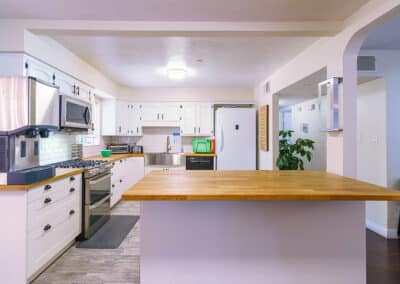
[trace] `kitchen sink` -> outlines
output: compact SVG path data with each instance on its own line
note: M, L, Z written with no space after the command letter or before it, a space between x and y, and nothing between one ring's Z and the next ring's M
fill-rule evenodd
M147 153L143 156L145 156L145 165L148 166L157 166L176 167L185 166L186 161L184 153L167 153L163 152L165 153Z

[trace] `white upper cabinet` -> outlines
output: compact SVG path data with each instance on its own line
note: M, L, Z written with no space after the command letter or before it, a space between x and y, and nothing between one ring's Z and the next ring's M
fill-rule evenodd
M70 96L76 96L76 84L75 79L70 76L66 75L67 74L60 72L58 72L56 73L55 84L60 87L59 88L60 94Z
M93 89L89 86L62 72L56 72L55 75L55 85L59 86L60 90L60 94L75 97L85 101L90 102L91 99L93 94Z
M114 100L104 100L102 104L102 135L117 136L142 136L142 131L140 123L140 111L139 104L126 101Z
M209 103L184 103L183 106L183 121L181 127L181 134L184 136L210 136L214 135L214 111L213 104Z
M205 103L201 103L197 105L197 126L198 130L197 134L207 136L214 135L214 108L213 104Z
M196 135L197 125L196 108L196 104L194 103L184 103L183 106L183 120L181 126L181 134L183 135L190 136L194 136Z
M25 57L25 76L30 76L50 84L55 84L55 82L56 70L48 65L30 57Z
M144 103L140 105L140 118L142 126L172 126L179 127L181 124L183 107L181 103Z

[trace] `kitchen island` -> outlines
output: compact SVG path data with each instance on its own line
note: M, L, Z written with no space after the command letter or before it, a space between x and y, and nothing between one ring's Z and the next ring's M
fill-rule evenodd
M400 200L400 192L322 172L303 171L191 171L151 173L124 194L123 200L142 200L141 207L141 284L166 283L182 284L193 283L250 283L254 284L263 283L366 283L365 206L365 200Z

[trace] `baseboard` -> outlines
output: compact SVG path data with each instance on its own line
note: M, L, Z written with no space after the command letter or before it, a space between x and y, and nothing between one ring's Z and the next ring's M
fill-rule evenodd
M373 231L383 237L389 239L398 239L397 229L389 229L378 224L369 220L366 220L366 226L369 230Z

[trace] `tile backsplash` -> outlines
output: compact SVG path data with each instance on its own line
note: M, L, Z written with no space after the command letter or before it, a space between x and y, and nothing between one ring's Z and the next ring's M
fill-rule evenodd
M55 133L51 132L49 138L40 138L40 165L44 165L71 159L71 146L75 141L75 135L64 133Z
M171 152L192 152L192 141L193 137L174 136L173 133L180 133L180 129L173 127L143 127L143 137L120 137L116 136L111 138L111 143L119 144L120 143L137 143L138 145L142 145L145 153L154 152L165 152L166 148L167 136L171 137L170 138L171 146Z
M136 143L143 146L145 152L166 152L166 146L167 136L170 137L172 152L192 152L192 147L191 145L193 137L182 137L179 135L172 135L175 133L179 133L181 129L173 127L143 127L143 136L139 137L117 137L119 136L109 137L103 136L100 140L100 145L83 147L83 156L86 157L96 155L98 155L102 149L105 149L107 144L112 143L130 143L128 144ZM58 133L50 133L49 138L40 138L40 165L50 164L71 159L71 145L76 143L76 134L60 132Z

